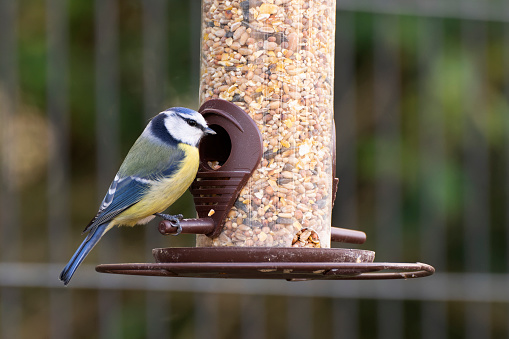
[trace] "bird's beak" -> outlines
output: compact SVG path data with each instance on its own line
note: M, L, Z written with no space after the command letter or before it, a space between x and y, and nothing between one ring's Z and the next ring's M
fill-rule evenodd
M218 134L215 131L208 127L204 129L204 132L209 135L213 135Z

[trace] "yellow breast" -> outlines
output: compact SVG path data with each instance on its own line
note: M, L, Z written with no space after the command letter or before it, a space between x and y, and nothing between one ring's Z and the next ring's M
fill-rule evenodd
M161 213L171 205L184 193L194 180L199 166L199 153L197 148L184 144L178 146L185 152L186 156L178 170L170 177L161 179L155 182L144 196L142 200L123 212L113 220L115 225L122 225L133 226L142 220L156 213Z

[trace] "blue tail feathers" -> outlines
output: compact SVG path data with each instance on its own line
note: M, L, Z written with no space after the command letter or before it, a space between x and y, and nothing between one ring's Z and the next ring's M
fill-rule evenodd
M60 280L64 282L64 286L68 284L78 267L93 248L105 233L108 225L108 223L104 223L106 224L99 225L91 230L86 239L82 243L76 251L66 266L62 271L60 275Z

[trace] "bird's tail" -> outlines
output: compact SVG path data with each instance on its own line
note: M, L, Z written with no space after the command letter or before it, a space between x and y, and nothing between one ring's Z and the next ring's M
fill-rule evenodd
M60 275L60 280L64 282L64 286L68 284L78 267L93 248L105 233L107 229L108 223L105 223L92 228L86 239L82 243L76 251L66 266L62 271Z

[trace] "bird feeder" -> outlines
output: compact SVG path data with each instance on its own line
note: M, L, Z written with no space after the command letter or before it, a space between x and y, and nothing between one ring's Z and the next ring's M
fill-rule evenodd
M201 56L200 112L217 134L205 137L200 144L200 164L197 176L190 188L199 218L181 220L182 233L197 233L196 248L166 248L153 250L156 264L109 264L96 267L99 272L145 275L200 277L286 279L290 280L317 279L390 279L428 276L434 272L434 267L424 264L375 263L373 251L330 247L332 242L363 244L367 236L361 231L331 227L331 217L338 181L335 177L335 137L333 99L334 65L335 0L315 0L233 1L203 0ZM177 233L177 226L163 220L158 227L162 234Z

